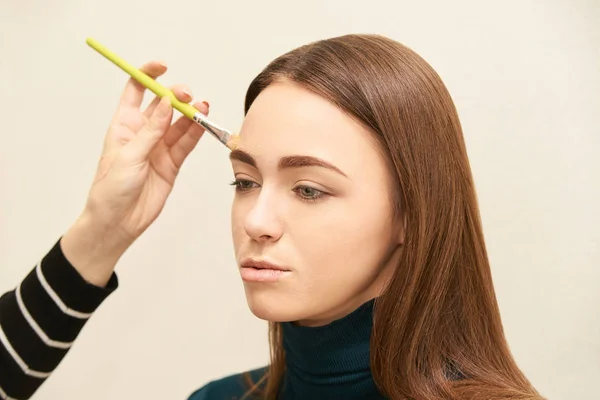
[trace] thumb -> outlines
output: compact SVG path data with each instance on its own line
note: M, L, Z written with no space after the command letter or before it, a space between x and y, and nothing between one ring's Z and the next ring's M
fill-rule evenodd
M146 160L154 147L161 139L165 134L170 126L172 118L172 108L169 96L164 96L154 110L141 129L130 142L130 147L131 155L138 161Z

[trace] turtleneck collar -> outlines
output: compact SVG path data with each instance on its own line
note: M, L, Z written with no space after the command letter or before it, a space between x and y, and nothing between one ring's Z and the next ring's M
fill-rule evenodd
M348 315L327 325L318 327L304 327L289 323L282 323L284 348L286 353L286 371L282 398L287 399L343 399L347 400L358 399L384 399L375 386L370 368L370 339L373 322L373 308L374 300L370 300Z

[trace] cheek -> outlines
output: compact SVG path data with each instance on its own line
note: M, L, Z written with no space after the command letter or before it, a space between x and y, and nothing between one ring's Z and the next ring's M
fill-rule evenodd
M237 256L241 245L246 234L244 227L244 219L247 214L247 210L245 208L244 203L234 198L232 205L231 212L231 226L232 238L234 247L235 255Z
M389 250L394 239L390 222L391 215L389 204L381 199L367 202L361 201L345 201L341 199L330 203L331 205L310 216L296 219L296 227L300 229L294 237L294 242L298 247L303 265L310 269L312 274L327 278L333 278L347 282L370 277L377 273L388 255ZM324 278L325 283L332 282Z

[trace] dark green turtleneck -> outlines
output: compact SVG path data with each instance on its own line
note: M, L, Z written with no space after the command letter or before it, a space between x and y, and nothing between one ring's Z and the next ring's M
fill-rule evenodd
M322 327L304 327L289 323L282 323L284 347L286 354L286 372L278 400L297 400L301 399L322 400L342 399L347 400L376 400L385 398L377 390L371 374L369 350L373 315L373 299L347 316ZM190 400L239 400L248 389L242 373L211 382L191 395ZM255 382L267 371L265 367L250 372Z

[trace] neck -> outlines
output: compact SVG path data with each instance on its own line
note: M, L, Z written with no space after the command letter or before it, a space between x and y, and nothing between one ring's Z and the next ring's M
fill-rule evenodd
M355 299L351 302L345 304L339 308L322 315L317 315L310 319L305 319L291 323L296 326L300 326L310 328L316 328L328 325L343 319L350 314L357 310L362 306L370 302L373 303L375 295L363 298Z
M285 398L289 397L294 398L327 399L341 398L349 400L354 399L376 399L381 398L373 381L370 366L370 339L372 327L373 307L374 300L369 300L347 315L328 324L315 327L306 326L290 323L282 323L283 344L286 355L286 373L283 389Z

